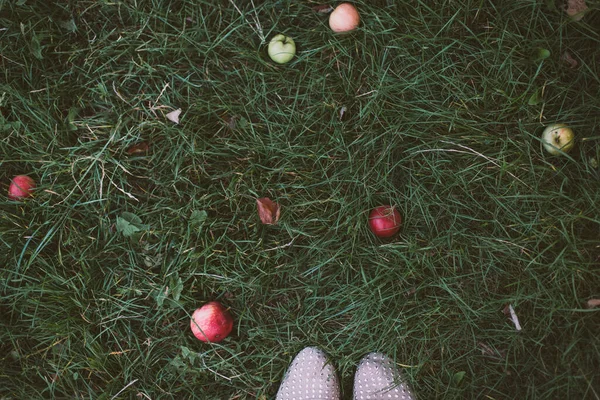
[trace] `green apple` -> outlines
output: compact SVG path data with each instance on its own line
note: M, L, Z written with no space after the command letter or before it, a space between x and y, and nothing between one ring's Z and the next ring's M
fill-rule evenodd
M296 47L295 43L292 38L286 36L282 34L278 34L272 38L268 46L268 53L271 59L275 62L280 64L284 64L290 61L294 56L296 52Z
M575 136L573 130L564 124L552 124L545 128L542 134L542 142L546 151L552 155L558 155L569 152L573 147L575 143Z

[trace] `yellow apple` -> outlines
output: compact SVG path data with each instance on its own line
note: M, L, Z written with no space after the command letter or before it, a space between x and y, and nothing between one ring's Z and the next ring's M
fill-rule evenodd
M574 147L575 141L575 136L573 130L566 125L560 123L550 125L545 128L542 134L542 142L546 151L552 155L560 155L568 152Z

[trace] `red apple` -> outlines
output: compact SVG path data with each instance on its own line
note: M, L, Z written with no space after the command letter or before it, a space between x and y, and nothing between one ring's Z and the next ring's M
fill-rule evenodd
M369 217L369 226L371 230L377 237L386 238L393 236L400 230L401 220L401 214L395 209L397 208L387 205L377 207L370 212Z
M23 198L31 197L33 189L37 186L34 180L28 176L24 175L16 175L12 180L10 184L8 192L8 196L10 199L17 200Z
M358 26L360 21L360 17L358 11L352 4L348 3L342 3L330 14L329 21L330 28L335 32L339 33L352 31Z
M190 325L193 333L196 338L204 342L219 342L227 337L233 329L233 318L224 306L218 302L214 301L208 303L197 309L193 313Z

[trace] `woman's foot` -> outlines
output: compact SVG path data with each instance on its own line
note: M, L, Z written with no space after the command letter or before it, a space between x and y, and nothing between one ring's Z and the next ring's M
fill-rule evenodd
M369 353L360 361L355 375L353 400L414 400L415 398L392 360L382 353Z
M340 398L338 379L333 366L328 362L326 354L318 348L312 347L307 347L297 354L287 371L276 396L276 400L339 400Z

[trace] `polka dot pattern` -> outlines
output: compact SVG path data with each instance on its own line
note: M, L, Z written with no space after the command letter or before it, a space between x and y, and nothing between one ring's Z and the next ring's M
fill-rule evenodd
M328 362L326 354L317 348L311 347L307 347L300 352L294 359L288 369L277 394L276 400L339 400L340 398L338 379L333 366Z
M392 360L382 353L368 353L360 362L355 375L354 386L354 400L416 400L406 383L402 381L402 376Z

